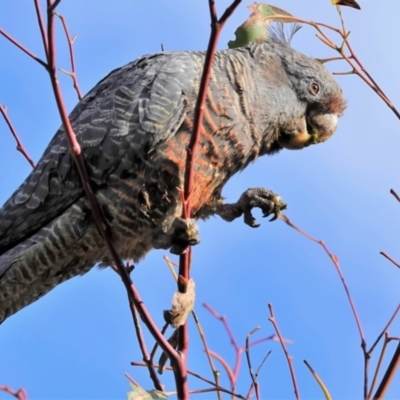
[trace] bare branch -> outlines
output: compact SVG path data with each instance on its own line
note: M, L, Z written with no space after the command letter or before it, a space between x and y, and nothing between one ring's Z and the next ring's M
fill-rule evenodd
M64 72L66 73L72 78L73 82L73 86L77 94L79 101L83 98L79 85L76 72L73 46L75 42L76 36L75 37L71 39L67 25L64 17L60 14L55 13L56 16L60 19L64 29L65 35L67 39L69 49L71 68L71 72Z
M41 65L46 69L48 68L47 64L37 56L21 44L6 32L2 29L0 27L0 34L2 35L18 48Z
M368 399L372 398L371 397L376 384L379 373L385 354L388 345L390 341L388 338L388 334L389 333L385 332L385 337L381 351L379 357L375 371L370 388L368 395Z
M187 370L187 374L195 377L200 380L201 380L213 386L216 390L230 394L233 396L237 397L237 398L246 400L246 397L243 396L235 393L224 388L219 386L216 386L215 383L192 371L191 370ZM142 367L146 367L146 364L141 362L131 362L131 365L136 366ZM163 366L163 369L171 371L173 371L173 368L169 366ZM154 365L155 368L159 368L159 365Z
M234 374L234 373L225 359L217 353L211 350L209 350L210 355L220 362L223 367L225 370L229 379L231 386L231 390L233 391L235 387L236 383L236 378Z
M0 385L0 391L3 391L15 397L16 399L21 400L28 400L28 397L26 392L25 389L22 388L17 391L15 391L9 387L7 386Z
M337 271L342 282L344 288L354 316L359 333L363 348L365 348L366 344L365 338L362 327L360 319L353 300L349 290L343 274L341 270L338 258L333 254L329 250L325 243L321 240L317 239L313 237L297 226L285 215L281 214L280 217L285 223L312 241L318 244L322 247L333 263Z
M400 268L400 264L397 262L392 258L384 252L382 251L379 253L391 262L397 267Z
M361 347L363 352L364 358L364 397L368 396L367 395L368 385L368 373L369 357L366 346L366 342L361 322L356 308L349 289L346 282L343 274L341 270L339 262L338 257L331 253L326 245L322 240L316 239L294 224L290 220L287 216L281 214L280 217L285 223L315 243L319 244L325 252L329 257L334 265L337 272L340 278L347 297L355 320L361 341Z
M247 334L246 339L245 350L249 373L252 380L252 383L255 390L256 398L257 400L261 399L259 391L259 386L255 375L252 368L251 362L250 351L249 340L252 335L261 328L258 326L251 331Z
M383 336L387 331L397 315L400 310L400 304L399 304L394 312L386 325L381 332L372 346L368 352L369 355L371 355L375 347Z
M44 50L46 57L47 61L48 59L49 55L48 46L49 48L48 41L48 35L46 31L44 23L40 5L40 0L34 0L35 9L39 27L41 35Z
M8 115L7 111L7 107L0 104L0 111L13 136L16 141L17 145L16 150L20 152L34 169L35 163L29 155L22 143L17 132L12 123Z
M183 218L189 218L191 213L190 194L193 188L194 174L195 157L200 138L201 127L203 118L206 97L218 40L221 32L226 22L242 0L233 0L232 4L227 8L221 18L218 21L216 9L214 0L209 0L209 4L211 21L211 34L209 40L199 91L195 107L193 126L193 131L187 151L184 184L184 201L182 205L183 210L182 215ZM180 256L179 269L179 274L184 281L188 281L190 277L189 271L190 267L191 249L189 248L184 254ZM179 342L178 349L180 354L185 358L187 354L188 344L188 337L187 324L179 327ZM180 287L178 278L178 289L181 293L185 291L185 287Z
M396 199L399 203L400 201L400 196L392 189L391 188L390 192Z
M165 389L164 385L160 381L157 374L152 362L152 358L149 356L146 344L137 314L136 308L133 302L128 298L134 322L135 330L137 337L138 342L143 356L143 360L146 364L149 372L149 374L154 386L154 388L160 391L164 391Z
M281 334L277 323L274 314L272 304L269 303L268 306L270 314L270 316L269 320L272 324L277 334L286 358L288 363L289 368L294 390L294 393L297 400L300 399L300 396L296 378L293 365L293 359L289 354L286 347L285 343Z
M387 390L388 389L393 378L400 363L400 343L399 343L394 354L386 372L373 398L376 399L383 399Z

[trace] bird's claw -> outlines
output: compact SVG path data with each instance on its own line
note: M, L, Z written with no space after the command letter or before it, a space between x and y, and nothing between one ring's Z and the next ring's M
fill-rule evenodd
M189 246L193 246L201 242L198 232L198 227L194 219L175 218L175 219L167 232L164 231L153 239L153 247L166 249L170 248L170 253L179 255L185 253L185 252Z
M258 227L260 226L252 214L252 209L256 207L261 209L264 218L274 214L270 221L274 221L279 217L281 210L286 209L287 205L283 203L282 198L271 191L263 188L253 188L245 191L239 199L238 204L243 212L244 216L244 222L251 227Z

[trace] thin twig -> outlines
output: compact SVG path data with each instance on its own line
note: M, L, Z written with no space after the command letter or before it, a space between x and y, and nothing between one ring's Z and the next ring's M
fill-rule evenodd
M222 387L218 386L216 386L214 382L190 370L187 370L187 374L196 377L196 378L205 382L211 385L216 389L222 392L224 392L233 396L238 397L236 398L247 400L244 396L237 394ZM133 366L146 367L146 364L142 362L131 362L132 367ZM173 371L173 368L169 366L163 366L163 369L171 371ZM155 368L159 368L159 365L154 365Z
M40 5L40 0L34 0L35 9L39 27L43 45L43 47L45 54L47 60L49 56L49 52L48 47L49 49L48 40L48 33L46 32L45 25L44 23Z
M236 384L236 379L234 373L229 365L225 359L217 353L211 350L209 350L210 355L220 362L221 366L222 365L226 372L231 385L231 389L233 392Z
M338 258L333 254L329 250L325 243L321 240L315 238L297 226L285 215L281 214L280 217L285 223L295 230L315 243L319 244L325 252L329 257L334 265L338 273L350 304L360 337L362 344L363 349L366 343L365 338L359 316L349 290L343 274L341 270Z
M399 203L400 201L400 196L392 189L391 188L390 192L396 199Z
M134 322L135 330L137 337L138 342L143 356L143 360L146 364L149 372L149 374L154 386L154 388L160 391L165 391L165 387L160 381L153 365L152 360L149 356L146 344L137 314L136 308L133 302L128 298L129 303Z
M273 350L269 350L265 356L264 357L256 371L255 375L255 379L257 380L260 373L262 367L270 355L272 351ZM251 397L252 390L254 386L252 382L249 389L249 390L246 396L247 399Z
M14 45L22 51L27 55L44 67L46 69L48 68L46 63L41 59L16 40L6 32L2 29L0 27L0 34L2 35Z
M379 373L385 354L388 345L390 341L388 338L388 334L389 333L385 332L385 338L383 344L376 367L375 371L367 398L370 399L371 397L376 384Z
M383 91L362 63L354 51L348 39L349 32L345 32L341 29L336 28L330 25L318 22L304 20L299 18L283 15L275 15L273 16L265 17L265 21L274 19L285 20L289 22L295 22L312 26L321 34L317 36L324 44L338 52L351 67L355 74L356 74L381 98L392 111L399 120L400 118L400 113ZM339 46L333 43L327 35L322 31L321 27L328 29L340 35L344 42ZM351 55L346 54L344 47L347 47Z
M379 253L391 262L397 267L400 268L400 264L397 262L392 258L384 252L382 251Z
M397 315L400 310L400 304L399 304L392 315L388 322L383 329L379 335L374 343L368 351L368 354L371 355L375 347L378 343L382 337L387 331Z
M70 57L71 71L71 72L64 71L72 78L73 82L73 86L77 94L79 101L83 98L79 85L76 72L73 46L75 42L76 36L75 37L71 39L67 25L64 17L60 14L55 13L56 16L60 19L64 29L65 35L67 39Z
M400 343L399 343L394 354L386 372L373 398L376 399L383 399L387 390L388 389L393 378L400 363Z
M240 369L241 363L242 355L245 350L245 347L239 345L230 327L226 317L219 314L209 305L203 302L203 306L211 313L213 317L220 321L223 325L233 347L235 351L235 364L232 373L233 390L235 387ZM249 343L249 347L259 344L266 341L280 339L275 335L269 335L271 336L261 338ZM282 339L285 342L289 342L288 340Z
M0 385L0 391L3 391L15 397L16 399L21 400L28 400L27 392L22 388L17 391L15 391L8 386L6 386Z
M197 315L195 311L193 309L192 314L193 318L195 321L196 326L200 337L203 344L205 353L214 377L216 386L220 386L220 380L219 382L220 373L216 368L210 353L210 350L207 343L205 334ZM219 400L222 400L222 396L220 392L218 391L217 390L217 395Z
M7 107L0 104L0 111L13 136L16 141L17 145L16 150L20 152L32 167L33 168L35 167L35 163L29 155L22 143L17 132L10 119L7 112Z
M268 306L270 314L270 316L269 320L272 324L279 338L280 343L284 352L286 359L287 360L293 385L294 393L297 400L300 399L300 395L297 383L295 372L294 373L293 359L289 354L286 347L285 343L281 334L277 323L274 314L272 304L269 303Z
M369 357L367 351L365 338L361 322L356 308L349 289L346 282L343 274L341 270L339 262L338 257L331 253L325 243L321 240L315 238L297 226L285 215L281 214L280 218L288 225L310 240L320 245L331 260L334 265L337 272L340 278L351 308L356 324L359 334L361 342L361 347L363 352L364 358L364 398L366 398L368 389L368 373Z
M246 339L245 350L249 373L252 380L252 383L254 387L256 396L256 399L259 400L261 399L259 391L259 386L251 365L250 349L249 342L250 338L254 333L260 329L260 325L252 330L247 334Z

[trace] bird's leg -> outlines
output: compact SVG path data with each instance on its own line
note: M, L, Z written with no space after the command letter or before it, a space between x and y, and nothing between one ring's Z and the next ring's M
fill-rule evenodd
M220 204L216 205L214 211L218 215L223 219L230 222L244 214L244 222L251 227L256 227L260 226L252 214L251 210L256 207L261 209L264 218L272 214L274 215L271 221L277 219L281 210L286 209L286 205L282 200L280 196L267 189L261 188L251 188L244 192L236 203L228 204Z
M198 227L194 219L185 219L177 217L173 221L171 225L167 228L164 227L153 239L153 247L157 249L158 248L166 249L170 248L170 252L174 254L183 254L186 250L188 246L192 246L201 242L198 233Z

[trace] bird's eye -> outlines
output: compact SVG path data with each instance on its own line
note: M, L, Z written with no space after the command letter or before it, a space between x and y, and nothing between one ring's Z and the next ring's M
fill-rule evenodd
M315 95L318 94L318 93L320 89L319 85L317 83L313 82L312 84L311 82L310 89L311 93Z

